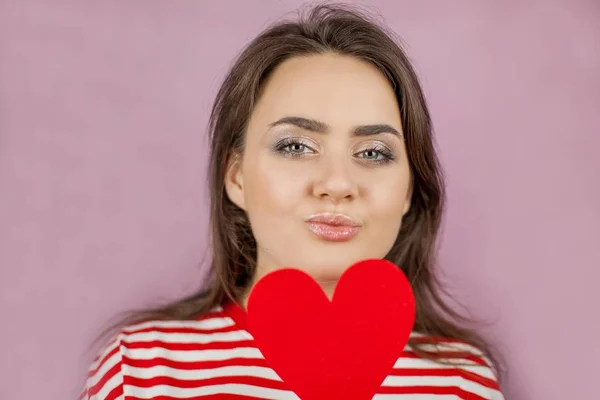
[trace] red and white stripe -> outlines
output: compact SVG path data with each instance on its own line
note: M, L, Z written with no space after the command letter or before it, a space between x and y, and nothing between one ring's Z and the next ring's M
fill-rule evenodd
M225 310L221 306L197 321L155 321L142 323L123 329L94 361L90 367L86 387L79 400L126 400L149 399L171 400L196 399L266 399L299 400L298 396L289 390L275 371L268 367L261 353L254 345L251 335ZM476 400L500 400L504 399L489 363L477 349L465 344L448 341L431 348L433 350L453 352L467 350L475 355L467 358L451 360L464 365L457 366L440 364L417 356L408 346L396 363L391 374L386 378L374 399L435 400L465 399ZM415 337L422 336L414 332Z

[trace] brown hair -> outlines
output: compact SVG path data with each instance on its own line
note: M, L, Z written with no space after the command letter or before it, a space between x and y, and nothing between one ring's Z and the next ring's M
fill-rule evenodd
M499 364L490 347L482 337L465 326L471 321L458 313L443 300L445 293L434 271L437 236L441 224L445 197L443 176L435 149L430 114L416 74L407 56L394 40L393 35L367 15L347 6L330 4L313 6L296 21L285 21L268 28L250 43L235 62L216 96L209 123L211 147L209 179L211 199L210 221L212 254L210 269L210 281L198 293L168 305L132 313L107 329L104 333L123 325L150 320L182 320L195 318L227 300L237 301L250 283L254 273L256 258L256 245L245 213L228 199L224 185L228 157L243 152L246 127L263 85L269 75L281 62L292 57L330 52L357 58L375 65L389 80L397 95L413 182L412 206L403 219L401 229L393 246L386 258L400 267L412 284L417 306L414 330L430 337L450 338L476 346L491 360L496 372L500 373ZM410 344L418 355L436 360L441 355L426 350L422 339L411 339Z

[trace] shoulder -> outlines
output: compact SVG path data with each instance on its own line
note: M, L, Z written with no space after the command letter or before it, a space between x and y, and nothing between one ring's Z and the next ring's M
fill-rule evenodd
M399 374L421 374L429 377L428 381L433 385L444 385L449 384L458 386L467 393L478 395L482 398L494 400L503 400L497 372L489 357L479 348L463 341L452 339L428 336L418 333L413 333L402 358L399 359L394 368L398 370Z
M124 376L136 378L137 371L168 363L185 362L188 352L205 350L215 347L222 347L222 343L230 343L248 340L248 334L236 328L234 321L222 312L222 308L217 307L201 317L193 320L185 320L163 321L154 320L125 326L109 341L97 355L89 367L85 387L79 400L100 400L123 399L123 386ZM150 378L144 375L143 379Z
M99 354L95 357L88 370L85 386L79 400L90 400L121 399L123 394L121 367L122 360L121 343L122 334L120 333L112 338Z

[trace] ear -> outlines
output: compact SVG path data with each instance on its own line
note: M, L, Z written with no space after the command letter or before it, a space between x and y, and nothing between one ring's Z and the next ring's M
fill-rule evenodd
M225 187L228 198L236 205L243 210L245 210L243 185L242 162L242 156L238 153L232 153L228 158L225 175Z

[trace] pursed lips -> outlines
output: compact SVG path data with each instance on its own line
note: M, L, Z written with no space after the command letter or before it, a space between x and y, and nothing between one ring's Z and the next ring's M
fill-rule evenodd
M307 218L306 221L309 230L318 237L323 240L335 242L339 242L351 240L359 231L362 225L360 222L344 214L322 213L314 214Z

